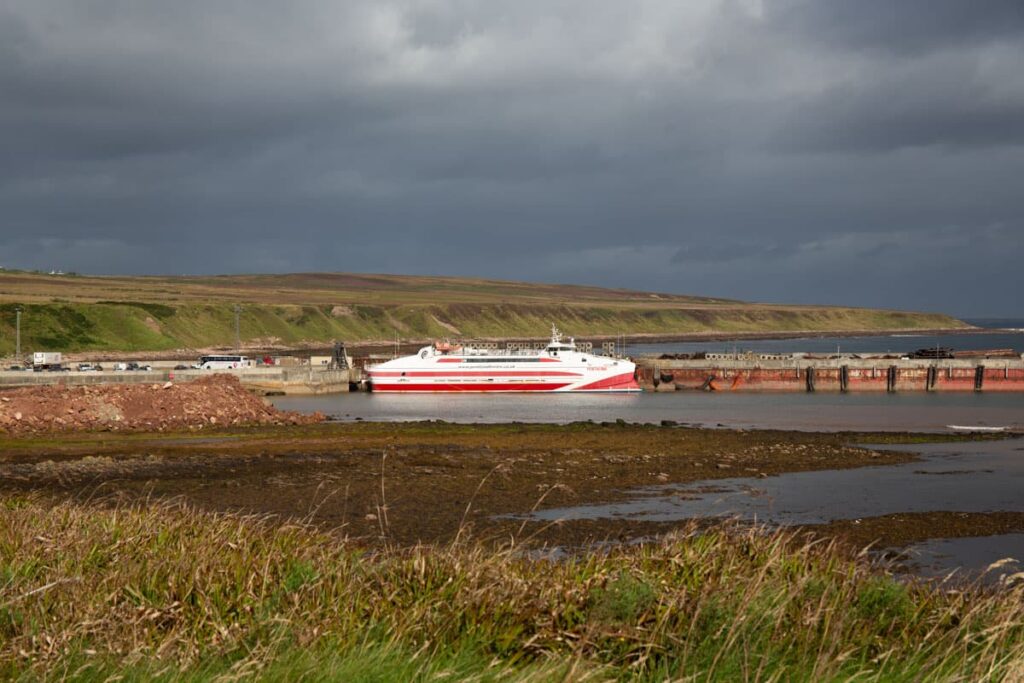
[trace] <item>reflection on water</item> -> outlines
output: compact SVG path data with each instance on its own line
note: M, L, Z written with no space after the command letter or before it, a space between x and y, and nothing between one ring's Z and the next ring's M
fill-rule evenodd
M934 539L910 546L905 552L915 573L919 575L934 578L944 578L954 571L969 579L983 574L986 583L997 583L1004 577L1015 574L1024 568L1024 534L1017 533L980 537Z
M619 503L544 510L531 514L537 520L620 518L648 521L677 521L701 517L731 517L777 525L817 524L842 519L854 519L900 513L939 511L979 512L1024 511L1024 440L1010 439L1003 441L888 446L884 448L922 453L924 460L899 465L838 470L790 473L764 478L733 478L637 489L633 498ZM1015 534L1008 542L1005 536L935 541L915 546L916 557L926 573L941 574L957 567L977 571L1006 556L1024 557L1024 549Z
M931 394L921 392L889 394L810 394L802 393L744 394L693 392L678 392L661 394L374 394L356 393L314 396L275 397L272 402L280 408L305 412L320 411L339 420L406 421L438 419L463 423L537 422L556 423L591 420L598 422L620 419L638 423L657 423L663 420L710 426L828 431L946 431L946 424L991 425L1024 425L1024 394L965 393Z
M1013 439L1001 441L884 446L888 449L922 453L924 460L899 465L790 473L764 478L731 478L637 489L635 498L620 503L546 510L535 513L535 518L544 520L618 517L649 521L672 521L698 517L729 516L775 524L817 524L839 519L852 519L898 513L952 510L965 512L1024 511L1024 441Z

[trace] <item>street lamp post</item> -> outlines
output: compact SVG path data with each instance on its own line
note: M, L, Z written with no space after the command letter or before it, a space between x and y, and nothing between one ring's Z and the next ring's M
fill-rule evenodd
M235 345L236 351L240 351L240 325L239 318L241 307L238 303L234 305L235 325Z
M21 350L20 327L22 308L20 305L15 308L16 316L16 359L19 364L21 361Z

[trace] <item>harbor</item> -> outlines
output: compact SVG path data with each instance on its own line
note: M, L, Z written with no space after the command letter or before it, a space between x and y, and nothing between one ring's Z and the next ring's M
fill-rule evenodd
M96 371L37 372L25 371L0 371L0 388L10 388L52 385L85 386L112 384L162 384L166 382L187 383L222 372L237 377L243 386L255 393L268 396L281 395L311 395L349 392L352 383L358 383L360 376L359 371L305 365L258 367L215 371L195 369L176 370L173 365L153 365L151 370L119 371L110 370Z
M644 347L645 353L627 356L610 343L594 352L594 342L576 342L581 354L592 354L587 357L635 367L636 388L649 392L703 391L708 392L780 392L831 393L970 392L1011 393L1024 392L1024 358L1014 349L960 352L954 357L913 357L903 354L861 353L814 354L803 352L778 353L740 352L649 353L650 345ZM399 354L380 354L377 349L354 347L342 363L331 356L299 355L279 357L276 364L217 370L235 375L247 388L264 395L316 395L375 389L368 367L387 364ZM76 370L69 366L59 372L0 370L0 387L35 386L49 384L82 385L117 383L189 382L213 372L192 367L194 359L144 361L142 370ZM473 367L479 383L455 385L428 368L422 372L433 373L432 384L416 384L416 391L535 391L537 384L515 384L523 378L508 378L509 368L516 357L501 358L501 354L519 354L544 344L477 342L480 353L490 353L503 380L498 386L485 384L488 366L475 363ZM402 372L385 373L387 391L404 391ZM576 391L577 384L551 384L568 391ZM625 383L604 388L615 391L635 384ZM452 377L463 378L468 374L461 370ZM588 370L601 366L591 362Z
M637 359L637 378L641 386L652 391L703 390L707 391L826 392L901 392L912 391L935 392L963 391L976 392L1024 392L1024 360L1018 355L1013 356L927 359L923 358L842 355L823 357L793 354L748 354L731 356L727 354L708 354L702 358L681 359L646 356Z

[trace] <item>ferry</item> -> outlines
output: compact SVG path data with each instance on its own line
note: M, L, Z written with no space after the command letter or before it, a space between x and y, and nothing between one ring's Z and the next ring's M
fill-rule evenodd
M520 349L502 350L479 348L443 342L424 347L416 354L398 358L367 368L371 389L375 392L427 393L441 392L636 392L641 390L635 378L635 364L624 358L617 358L578 350L572 337L566 343L553 325L551 340L544 349Z

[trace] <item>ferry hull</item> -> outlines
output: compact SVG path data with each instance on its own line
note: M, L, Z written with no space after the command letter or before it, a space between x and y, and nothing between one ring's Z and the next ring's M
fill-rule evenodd
M569 381L562 379L555 381L534 380L504 381L500 379L451 377L399 379L391 377L375 377L372 371L370 377L371 390L382 393L488 393L492 392L513 393L557 392L564 393L573 392L602 393L640 391L640 386L631 372L592 381L583 380Z
M641 388L631 372L592 382L542 381L524 381L516 382L481 380L466 381L452 380L426 381L421 380L397 381L393 378L374 379L371 372L371 391L381 393L514 393L556 392L563 393L575 392L598 393L627 392L640 392Z
M376 392L391 393L487 393L498 392L515 393L556 392L635 392L641 390L635 376L636 366L626 359L578 351L572 339L567 343L561 341L561 335L553 327L551 343L544 349L520 349L502 350L465 347L444 343L422 348L416 354L392 360L367 368L371 389Z

